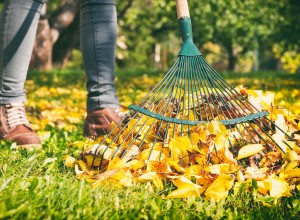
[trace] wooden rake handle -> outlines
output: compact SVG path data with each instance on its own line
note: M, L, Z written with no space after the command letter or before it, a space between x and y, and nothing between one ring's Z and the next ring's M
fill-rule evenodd
M177 12L178 19L180 19L182 17L190 17L190 15L189 11L188 4L187 0L176 0L176 4Z

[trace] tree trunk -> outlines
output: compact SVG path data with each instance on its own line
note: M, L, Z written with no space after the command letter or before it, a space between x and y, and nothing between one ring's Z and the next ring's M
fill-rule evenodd
M234 56L233 49L232 45L230 45L227 47L228 55L228 65L227 70L233 71L235 68L236 61L236 57Z
M36 40L34 45L30 67L41 70L46 70L52 68L52 57L57 54L57 49L53 50L54 45L58 42L60 46L59 50L66 50L65 56L59 55L60 60L55 59L56 65L58 62L59 66L63 66L64 62L69 54L69 51L73 49L74 46L77 42L62 45L60 42L67 42L65 38L69 36L67 29L73 31L71 34L79 35L73 32L79 30L78 28L74 30L74 26L80 23L75 18L78 13L79 9L80 0L62 0L60 6L57 10L53 12L50 18L43 17L43 14L46 14L46 8L42 13L37 32ZM74 39L69 38L69 42ZM60 39L61 36L64 39ZM54 47L58 49L58 46Z
M51 33L49 24L48 19L41 19L38 24L37 34L36 37L34 45L30 64L30 68L42 70L48 70L52 68L52 50L53 44L50 32Z
M78 10L73 21L60 35L60 36L57 41L54 45L53 50L53 65L57 67L63 67L66 65L69 58L73 49L75 48L79 48L80 39L79 32L80 14Z
M259 48L255 48L254 51L254 58L253 71L258 71L259 69L259 64L260 66L259 61Z

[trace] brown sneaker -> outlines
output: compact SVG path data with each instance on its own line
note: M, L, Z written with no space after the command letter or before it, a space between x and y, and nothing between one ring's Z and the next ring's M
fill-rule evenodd
M0 139L3 140L15 142L19 145L26 146L37 146L41 143L40 139L30 126L28 121L23 103L12 103L14 104L0 105Z
M98 110L90 111L87 112L87 116L85 120L84 129L84 135L91 138L95 139L99 136L110 132L110 125L112 122L119 123L125 116L125 114L119 109L107 108L106 108Z

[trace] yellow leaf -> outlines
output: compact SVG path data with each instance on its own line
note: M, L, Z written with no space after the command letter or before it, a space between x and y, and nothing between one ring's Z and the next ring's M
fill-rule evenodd
M211 134L217 134L221 133L222 134L226 134L227 130L225 126L219 122L217 121L211 121L208 125L208 130L210 133Z
M227 139L225 135L220 133L218 134L217 134L214 140L214 143L212 147L218 151L222 150L225 146L225 144L227 141Z
M66 167L71 168L72 166L73 168L76 162L76 159L73 157L69 155L67 155L63 158L65 159L65 163Z
M206 198L208 199L212 199L217 202L227 197L229 190L233 187L234 179L233 177L229 175L221 174L207 189L205 193Z
M127 163L127 167L132 169L134 170L138 170L144 167L145 165L146 164L142 161L137 160L133 160Z
M184 173L185 171L185 169L180 166L179 165L179 164L172 159L170 158L166 158L165 161L178 172Z
M190 138L192 145L194 145L198 144L200 139L200 135L197 133L191 133Z
M164 188L162 180L157 174L156 176L153 180L153 184L160 190L163 190Z
M119 181L120 180L126 177L126 173L124 169L121 169L113 175L112 178Z
M211 173L212 174L216 174L220 175L222 173L227 173L225 172L229 171L230 165L228 163L224 163L222 164L217 164L209 166L205 169L207 171Z
M185 94L186 94L184 90L180 89L177 87L174 91L173 89L172 96L173 97L177 99L181 99L181 97Z
M236 159L238 160L252 156L258 153L264 149L264 146L260 144L251 144L247 145L241 148L238 153L238 157Z
M116 151L116 149L113 149L108 147L104 145L101 145L98 149L98 155L101 155L101 158L103 155L103 159L109 160L114 155Z
M167 173L172 172L172 171L169 165L168 164L168 163L161 161L149 161L147 165L146 171L149 172L163 173Z
M132 180L133 179L129 177L125 177L123 178L118 182L123 186L128 186L126 187L131 186L133 185Z
M255 108L256 109L259 111L262 111L262 109L258 99L251 95L249 95L248 98L248 100Z
M300 178L300 169L291 169L293 170L288 170L284 171L284 177L287 178Z
M141 151L136 158L137 160L142 161L150 160L155 161L163 160L165 158L169 156L169 149L165 147L163 148L161 143L154 143L156 144L151 143L146 149Z
M180 187L185 186L183 185L188 184L192 185L197 188L201 188L201 186L200 186L196 184L195 184L185 177L184 176L180 176L179 178L173 180L173 184L179 188Z
M282 134L284 137L284 132L287 132L288 128L287 124L286 123L283 115L282 114L278 114L277 117L277 119L275 121L275 125L279 126L274 128L276 129L276 132L278 134Z
M224 151L224 155L226 159L230 162L236 162L236 160L235 160L233 155L228 148L229 147L225 147Z
M244 177L247 179L255 179L260 180L265 179L267 175L266 173L268 169L267 167L261 168L259 169L255 167L247 167L245 171L244 172Z
M288 150L290 151L287 151L284 157L285 160L292 161L298 161L300 160L300 156L293 150Z
M231 132L230 133L228 136L228 141L231 142L232 145L235 145L237 140L241 139L241 134L239 132L235 131Z
M276 147L280 149L279 150L283 152L284 153L286 153L287 149L287 145L284 142L284 138L285 138L283 133L276 133L272 135L272 137L276 144L277 144Z
M200 195L199 190L193 186L191 185L186 184L186 185L171 192L167 197L168 198L182 198L195 197L199 197Z
M77 161L77 162L81 170L84 171L88 169L87 165L84 161L80 160Z
M267 180L259 181L257 181L257 185L258 189L257 188L258 192L259 192L264 195L267 195L270 189L270 182L267 178Z
M137 157L138 160L140 161L144 161L149 160L158 161L160 157L161 153L161 151L160 150L152 149L154 150L150 149L145 149L147 150L143 150Z
M171 151L172 156L174 159L178 159L178 158L186 156L188 154L187 151L192 151L193 149L193 148L189 139L188 136L185 136L181 137L177 137L173 139L171 139L171 141L169 145L169 147Z
M272 197L279 198L283 196L291 196L290 189L288 184L285 180L285 179L280 178L276 177L271 177L269 178L271 186L270 189L270 196Z
M139 154L139 150L138 146L134 145L133 145L128 148L126 152L124 156L123 154L123 160L126 160L127 161L133 158Z
M238 170L237 173L237 178L238 182L242 182L245 181L244 175L243 174L241 170Z
M183 176L180 176L180 178L172 180L173 184L179 188L175 190L170 193L167 197L170 198L181 198L196 197L200 197L200 192L201 186L195 184Z
M199 175L199 174L203 168L201 166L197 165L194 165L190 166L186 168L186 172L184 174L185 177L189 179L191 179L191 177L195 177L195 176Z
M143 181L141 182L145 181L148 181L153 180L156 175L157 175L156 172L149 172L145 173L138 177L138 181Z
M113 170L108 170L96 176L97 181L95 181L92 185L93 188L96 188L100 186L104 180L105 180L111 177L120 171L120 169L117 169Z
M144 174L142 174L142 175L138 177L138 181L150 181L152 180L154 185L158 188L158 189L163 190L163 183L159 175L155 172L148 172Z
M79 169L79 165L77 164L75 164L75 172L77 176L80 175L84 173L85 172Z
M126 167L126 160L122 158L116 157L114 159L110 161L108 166L107 170L111 170L120 169Z
M199 126L199 131L198 132L200 136L200 141L204 143L208 142L207 141L208 132L205 128L201 126L200 128Z
M91 166L99 167L101 162L101 156L88 155L84 155L84 158L86 162L88 167L93 167ZM102 161L101 168L105 167L107 165L108 161L109 160L103 159Z
M294 169L295 168L298 166L298 161L292 161L290 162L286 165L284 169L285 171Z

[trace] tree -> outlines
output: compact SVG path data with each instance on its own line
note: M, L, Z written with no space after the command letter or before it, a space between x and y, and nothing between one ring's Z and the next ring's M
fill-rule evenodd
M264 1L248 0L241 1L223 0L204 0L200 2L196 1L190 1L192 18L194 24L198 24L194 28L194 34L195 38L200 39L199 42L202 43L207 41L211 41L220 45L226 50L228 57L228 69L233 71L237 60L237 56L244 56L247 52L256 48L273 34L277 24L281 18L278 14L278 6L277 1L268 0Z
M274 40L279 43L283 41L286 46L291 45L296 45L300 46L300 22L299 24L300 16L300 5L298 0L281 0L278 4L279 8L279 12L278 12L281 16L281 22L277 23L277 28L274 34Z
M32 56L31 65L32 68L40 69L44 70L52 68L53 60L55 64L60 66L64 64L66 60L72 49L79 45L78 29L79 23L79 6L80 0L63 0L59 1L55 0L57 1L53 1L49 4L50 12L46 13L46 5L44 5L44 9L41 15L41 19L40 19L35 43Z
M276 37L280 37L286 41L291 38L288 30L292 31L291 21L300 29L296 18L291 15L286 20L287 13L298 11L296 0L281 0L277 1L269 0L262 1L250 0L210 0L194 1L190 0L189 3L193 26L194 40L199 49L206 42L210 41L221 46L226 52L228 69L234 70L238 56L244 56L250 51L268 44L272 44L277 41ZM117 64L120 66L137 65L146 67L152 65L154 49L161 44L166 44L177 49L178 45L178 41L181 37L178 25L174 0L143 0L145 1L132 0L124 1L120 0L116 0L117 4L119 33L117 55ZM36 67L48 67L45 64L46 60L51 64L59 66L63 66L69 58L72 50L79 47L79 0L53 0L48 3L48 12L46 17L42 17L41 24L38 32L37 43L35 47L32 64ZM48 54L44 54L44 59L41 59L41 50L48 45ZM284 27L286 31L280 34L278 29ZM292 41L300 39L297 34ZM285 6L287 2L289 6ZM41 62L37 62L39 58Z

